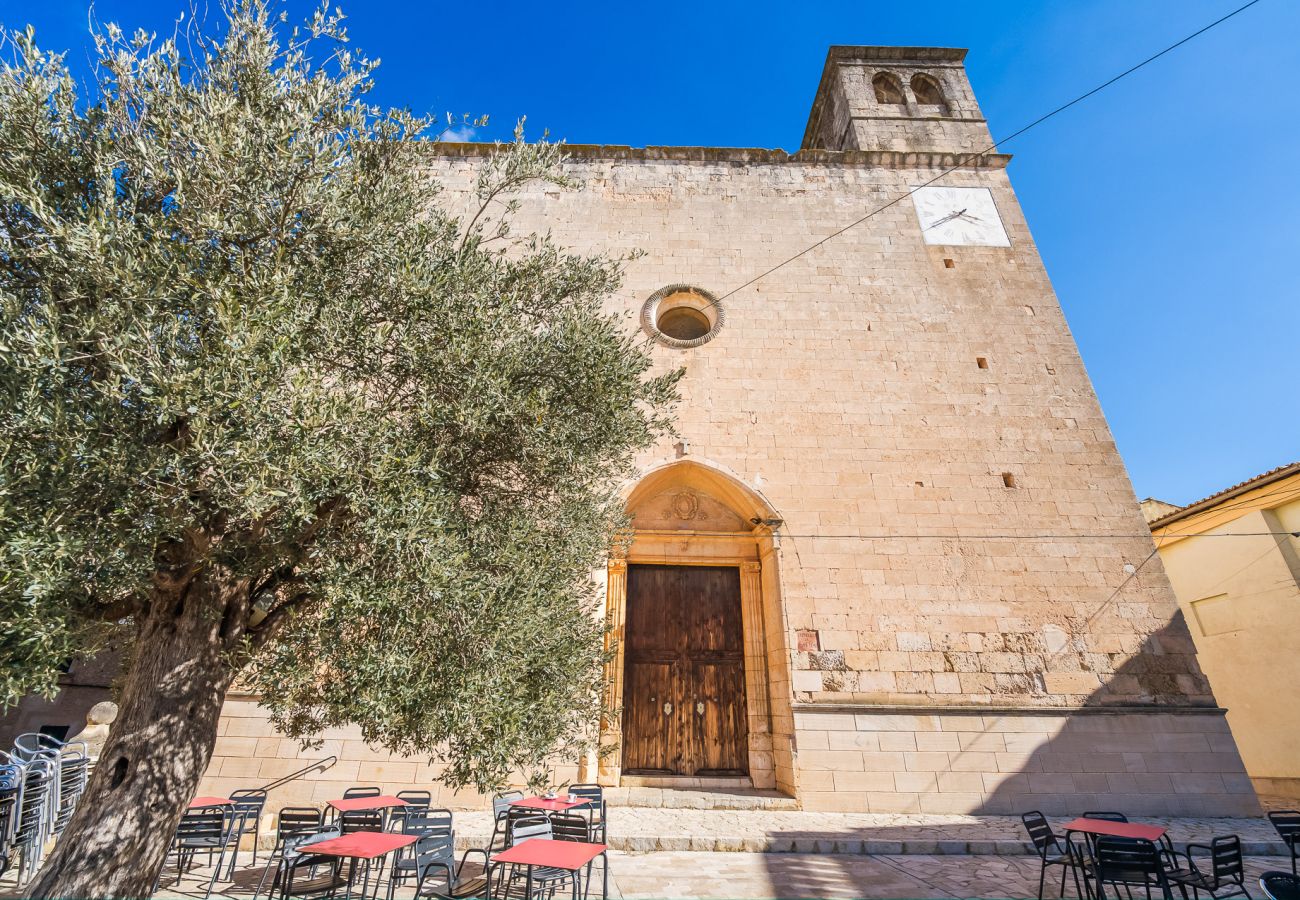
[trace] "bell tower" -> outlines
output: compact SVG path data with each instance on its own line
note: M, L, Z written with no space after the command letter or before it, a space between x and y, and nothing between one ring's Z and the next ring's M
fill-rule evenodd
M860 46L831 46L803 138L802 149L969 153L985 150L993 140L974 96L963 65L966 50L945 48Z

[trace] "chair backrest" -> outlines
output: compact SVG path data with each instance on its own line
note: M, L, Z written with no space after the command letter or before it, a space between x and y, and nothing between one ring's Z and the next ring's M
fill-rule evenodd
M382 832L384 825L384 812L380 810L356 810L343 812L340 817L339 822L343 834L349 834L359 832Z
M1098 836L1095 847L1095 858L1100 897L1104 898L1103 884L1107 883L1132 885L1136 884L1161 885L1165 897L1170 898L1169 884L1159 853L1154 844L1150 840Z
M397 792L396 797L405 801L407 804L406 810L412 807L428 809L432 802L432 796L431 792L422 790L405 790Z
M1288 844L1294 844L1300 837L1300 810L1276 810L1268 813L1268 818L1281 838Z
M1262 874L1259 882L1261 889L1270 900L1300 900L1300 878L1290 873L1279 871L1267 871Z
M380 787L368 786L350 788L344 791L343 799L350 799L380 796L382 793Z
M29 732L18 735L14 740L12 755L17 758L27 761L43 756L56 756L63 746L63 742L49 735L42 733Z
M290 862L301 856L312 845L336 838L341 836L341 831L336 826L328 829L320 830L305 834L290 837L286 842L282 858Z
M551 821L545 816L530 815L514 818L510 823L510 835L512 846L534 838L545 838L550 839L552 835Z
M277 837L280 840L308 835L318 832L321 828L323 823L323 815L321 810L311 807L287 807L281 809L278 814Z
M1237 835L1214 837L1210 845L1213 876L1216 880L1240 882L1244 879L1244 867L1241 842Z
M1048 850L1054 848L1057 843L1057 839L1044 815L1039 811L1031 811L1021 815L1022 822L1040 856L1044 856Z
M525 795L521 792L516 790L512 790L495 794L492 800L493 817L499 819L511 810L511 802L522 799Z
M1106 811L1083 812L1082 817L1091 819L1123 823L1127 823L1128 819L1126 815L1118 812Z
M552 837L557 840L585 842L591 842L590 832L591 826L585 815L570 812L553 814L550 818Z
M410 816L421 815L428 811L432 801L432 794L428 791L416 790L397 791L396 797L404 801L406 805L389 809L390 827L400 831L402 823Z
M454 833L453 816L451 810L441 809L435 809L417 813L408 813L402 820L400 824L400 831L405 834L425 836L440 835L450 835Z
M203 809L187 810L178 824L176 834L179 839L218 838L224 836L230 814L229 808L205 808Z
M260 789L243 789L230 792L229 797L233 808L237 812L260 815L267 800L267 792Z
M591 802L588 804L595 807L603 807L604 803L603 789L602 786L595 784L578 784L569 786L567 793L574 797L585 799ZM574 807L577 808L587 808L585 807Z
M421 837L414 845L415 866L417 872L424 873L430 865L445 865L454 871L455 865L455 856L454 839L449 835L431 834Z

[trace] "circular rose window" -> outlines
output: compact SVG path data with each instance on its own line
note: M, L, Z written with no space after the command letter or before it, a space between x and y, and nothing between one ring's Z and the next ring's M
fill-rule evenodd
M687 285L671 285L655 292L646 302L642 311L642 325L661 344L682 349L700 346L713 338L724 323L724 310L712 294L700 288Z

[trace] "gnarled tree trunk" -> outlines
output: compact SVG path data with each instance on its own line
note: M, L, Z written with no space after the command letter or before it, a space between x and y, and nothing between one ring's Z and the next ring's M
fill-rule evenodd
M121 694L118 715L87 788L72 819L28 891L29 896L43 898L147 897L151 892L178 822L195 792L212 754L223 700L234 675L228 653L237 646L249 611L247 584L208 570L177 586L157 590L134 644L133 658Z

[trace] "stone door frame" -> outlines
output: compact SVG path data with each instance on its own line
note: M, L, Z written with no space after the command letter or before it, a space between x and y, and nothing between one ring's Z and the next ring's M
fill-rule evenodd
M628 565L723 566L739 568L744 655L749 771L754 787L794 793L792 742L793 722L785 617L780 591L778 530L761 523L748 532L716 532L636 529L623 555L610 557L605 570L606 650L611 654L604 673L606 718L601 721L602 752L597 763L597 780L608 787L621 784L621 736ZM643 487L656 492L680 484L689 484L733 508L746 519L778 520L764 499L728 473L695 461L682 461L649 472L629 497L629 508ZM754 499L745 507L736 502L737 493Z

